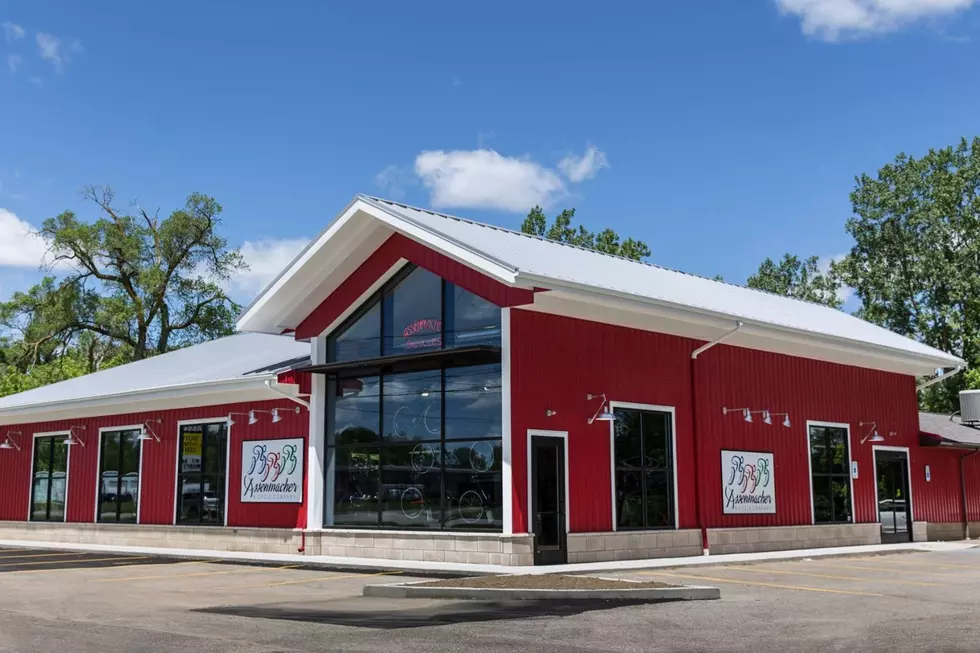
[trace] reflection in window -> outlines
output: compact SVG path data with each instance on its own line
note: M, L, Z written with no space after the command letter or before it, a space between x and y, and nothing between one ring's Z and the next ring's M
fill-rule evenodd
M139 483L139 465L140 451L139 430L107 432L102 434L100 454L99 521L137 523L137 514Z
M226 459L227 451L227 424L222 422L209 424L185 425L181 427L179 442L180 465L178 479L177 513L176 520L180 524L224 525Z
M616 509L617 529L664 528L674 527L673 492L673 476L671 446L671 417L669 413L616 408L614 412L617 418L614 424L614 452Z
M851 521L850 480L848 440L848 429L839 427L810 426L809 434L813 495L814 523L847 523Z
M392 279L331 335L328 341L329 360L333 362L363 360L385 355L418 353L435 349L483 345L500 346L501 312L498 306L453 284L422 268L409 266Z
M501 420L501 367L495 364L331 381L333 402L328 411L328 444L334 457L334 525L410 529L502 530Z
M68 446L64 445L66 436L54 436L38 437L34 439L34 448L31 521L65 521L65 513L68 467Z
M443 348L442 329L442 279L423 268L415 268L404 280L384 295L384 355L419 352Z

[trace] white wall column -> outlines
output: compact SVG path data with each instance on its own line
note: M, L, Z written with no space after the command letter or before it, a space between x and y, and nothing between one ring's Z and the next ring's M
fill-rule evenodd
M513 499L512 448L511 397L512 390L511 377L511 335L510 331L511 309L505 306L501 311L501 349L502 413L502 477L503 525L502 529L504 534L513 534Z
M309 419L309 436L307 458L308 462L307 479L307 529L321 529L325 522L325 504L326 450L325 431L327 380L323 374L312 374ZM315 365L326 363L326 340L323 336L311 340L311 362Z

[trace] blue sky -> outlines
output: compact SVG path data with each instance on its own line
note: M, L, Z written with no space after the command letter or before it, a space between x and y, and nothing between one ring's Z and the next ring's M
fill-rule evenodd
M980 11L975 0L694 0L669 3L499 2L488 5L458 2L188 2L0 2L0 300L36 280L40 246L22 231L67 208L94 217L78 193L86 184L109 183L121 199L169 212L192 190L214 195L225 207L225 232L234 246L244 244L254 270L231 289L244 301L359 191L516 228L532 203L545 203L550 215L569 206L589 228L612 227L651 245L651 262L742 283L764 258L788 252L832 258L849 250L845 228L854 175L874 171L902 151L917 154L978 134Z

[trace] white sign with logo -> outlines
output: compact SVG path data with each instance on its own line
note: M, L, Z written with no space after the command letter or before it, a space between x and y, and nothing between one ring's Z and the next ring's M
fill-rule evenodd
M728 514L776 514L776 509L773 465L774 453L762 452L730 451L722 450L722 471L723 513Z
M303 503L304 442L302 438L291 439L259 440L244 441L242 452L241 500L244 503Z

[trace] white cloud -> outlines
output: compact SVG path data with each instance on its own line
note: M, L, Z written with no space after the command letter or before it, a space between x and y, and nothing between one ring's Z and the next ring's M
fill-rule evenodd
M295 239L266 239L255 241L246 241L241 248L241 253L251 269L234 276L226 285L226 291L233 295L238 294L246 294L250 296L261 290L281 272L309 242L309 239L299 238Z
M831 41L848 36L852 37L894 31L919 20L947 16L967 9L976 4L977 0L775 0L781 13L797 16L801 21L804 34Z
M47 246L43 238L37 234L34 227L8 210L0 208L0 267L37 268L45 262L46 258Z
M471 151L423 151L415 159L415 170L425 187L430 190L430 202L435 207L460 208L480 208L519 212L526 211L536 204L548 207L567 193L564 183L556 172L528 159L504 156L493 150L480 149Z
M416 180L412 172L405 169L400 166L391 164L375 175L374 184L382 189L387 196L394 199L399 199L404 195L406 187L416 184Z
M584 154L580 156L570 154L563 158L557 165L562 174L575 184L585 180L594 178L600 169L610 167L607 158L604 153L593 146L589 146Z
M25 31L21 26L8 21L6 21L1 24L5 35L5 40L9 43L21 39L25 36Z
M39 87L43 86L43 80L39 77L35 76L31 76L29 80L31 83Z
M64 65L72 60L67 51L74 53L82 53L84 50L80 41L76 39L67 44L67 48L62 48L63 43L61 39L51 34L38 32L36 35L36 40L41 58L51 63L57 72L62 73L64 69Z
M7 62L9 69L11 73L15 73L19 70L23 63L23 59L20 55L12 54L7 56Z

